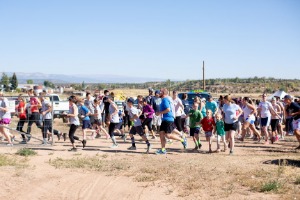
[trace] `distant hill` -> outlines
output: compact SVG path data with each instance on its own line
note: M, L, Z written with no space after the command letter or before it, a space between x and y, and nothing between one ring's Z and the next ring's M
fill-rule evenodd
M86 83L142 83L155 81L157 82L161 81L165 81L166 80L155 78L147 77L135 77L125 76L111 75L103 74L81 75L79 74L75 75L53 74L36 73L16 72L16 73L19 83L26 83L26 81L30 79L34 81L34 83L38 83L36 84L42 83L46 80L50 81L56 84L61 83L82 83L83 81ZM13 72L5 72L8 76L12 76Z

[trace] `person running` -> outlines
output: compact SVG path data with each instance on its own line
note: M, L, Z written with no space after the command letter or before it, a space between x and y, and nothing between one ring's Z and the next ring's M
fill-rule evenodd
M178 131L182 133L182 126L181 117L183 113L184 107L181 100L178 96L178 95L177 91L173 91L172 99L175 109L175 125Z
M94 121L95 117L95 111L94 100L94 96L93 98L90 92L87 92L86 95L86 99L84 100L84 104L87 109L88 109L90 113L89 116L91 125L92 125L96 122L94 122L95 120ZM92 139L94 136L94 131L92 134ZM93 125L91 128L92 129L94 129Z
M225 121L224 129L226 133L226 140L229 141L230 153L232 156L234 147L235 142L234 139L237 128L237 121L240 116L243 112L241 108L237 104L233 104L232 101L232 99L230 95L226 95L224 98L223 113L224 111L224 123Z
M130 135L132 145L127 149L130 150L136 150L136 147L134 135L137 134L135 133L139 134L146 143L147 144L147 148L146 153L149 153L151 148L151 145L145 134L143 130L142 125L140 118L139 119L141 112L140 114L139 110L134 107L133 108L134 100L133 98L129 98L127 101L127 106L128 104L129 110L130 120L134 122L134 124L131 128L129 133L129 137Z
M153 94L154 90L151 88L149 88L148 91L149 91L149 95L146 97L146 101L148 105L149 105L153 108L155 105L154 106L155 102L154 104L154 98Z
M112 144L111 148L118 148L118 146L114 133L118 126L118 125L120 122L119 116L119 112L117 106L114 102L111 97L108 97L107 101L109 104L109 110L108 112L110 120L109 126L108 130L109 130L108 132L113 143L113 146Z
M168 95L168 91L165 87L160 90L160 98L162 98L162 101L160 107L160 112L156 113L156 115L163 115L162 119L162 123L160 129L160 133L161 147L162 148L157 151L156 150L156 154L166 154L167 152L165 148L166 142L166 138L175 140L180 141L183 145L184 149L188 148L187 147L187 142L186 138L182 138L178 136L179 135L180 135L179 131L176 130L174 122L175 114L175 109L173 105L172 107L172 103L170 98ZM177 135L172 134L173 133L177 133Z
M75 144L75 140L79 140L79 139L76 135L75 137L75 133L80 124L80 122L78 116L78 108L76 104L77 104L77 100L75 96L71 96L68 98L69 104L69 113L65 116L69 118L70 125L69 134L69 138L72 145L72 147L69 151L77 152L77 148ZM66 136L64 133L64 140L66 140ZM83 144L83 141L82 142Z
M62 132L59 131L52 128L52 107L50 103L50 102L45 99L45 95L44 93L40 96L40 100L42 105L41 109L43 124L42 130L43 140L43 145L47 145L48 144L47 141L48 132L52 134L52 130L55 136L56 135L58 138L59 141L62 135Z
M106 130L103 126L102 117L102 113L105 105L101 104L101 100L95 98L94 101L94 105L93 103L94 109L94 118L93 129L97 130L97 133L96 138L101 137L100 132L101 130L106 135L106 139L109 139L110 137Z
M149 105L147 100L145 97L143 100L143 108L142 115L146 116L145 117L145 118L142 124L142 127L145 133L146 125L148 129L148 130L151 134L152 135L152 139L156 139L155 133L154 132L152 128L152 123L154 112L154 110L151 105Z
M206 117L203 118L200 123L201 123L203 131L205 132L206 141L210 142L209 143L209 153L212 153L212 148L211 150L213 135L215 128L216 125L213 117L212 116L212 111L209 109L207 109L206 113Z
M217 151L215 152L219 153L221 150L220 145L221 139L224 144L224 151L225 153L227 149L227 145L225 137L224 122L222 118L222 114L221 113L217 113L216 116L216 127L215 132L217 135Z
M154 101L154 105L153 110L154 108L155 114L153 116L153 121L152 125L153 125L152 129L154 129L158 132L156 133L159 134L159 132L162 120L162 116L161 115L157 115L157 114L160 110L161 99L160 96L160 91L158 90L155 91Z
M20 132L22 137L22 141L19 143L23 144L27 144L26 137L24 136L28 133L24 131L23 130L24 125L27 121L26 109L25 107L26 101L22 95L19 95L18 99L19 103L16 107L17 111L18 111L18 115L19 119L16 130Z
M31 88L28 92L28 94L30 98L30 105L29 110L30 108L30 113L27 130L27 142L29 142L31 138L31 128L33 123L35 123L38 128L42 130L42 125L40 119L40 115L39 110L41 107L42 106L40 101L36 96L36 94L34 94L32 89Z
M278 128L278 132L280 135L280 140L284 140L285 134L285 132L283 130L283 119L285 119L284 105L283 104L281 101L279 96L274 96L276 99L277 104L279 105L281 109L281 113L279 114L281 118L280 120L279 118Z
M109 92L108 90L104 90L104 95L103 99L104 107L104 115L103 119L106 126L108 127L110 122L109 111L109 107L110 105L108 100L109 98Z
M84 105L84 101L85 100L81 99L78 101L81 107L80 107L79 111L79 115L82 121L82 128L83 142L82 140L83 148L87 147L86 146L87 140L86 141L87 133L87 132L91 130L91 128L90 117L89 117L91 114L87 107Z
M284 102L286 105L285 112L286 116L291 116L293 119L292 124L293 122L294 133L299 143L299 146L295 148L298 149L300 149L300 105L295 102L292 101L292 97L290 95L286 95L284 98Z
M9 105L8 99L4 97L4 95L2 91L0 91L0 133L2 133L5 137L8 142L7 145L9 146L13 146L13 141L15 137L15 136L10 133L8 127L11 121L11 114L8 107Z
M215 117L215 114L218 113L218 106L216 102L216 101L213 100L212 95L208 95L208 100L205 105L206 110L208 110L208 109L212 111L212 116Z
M272 144L277 141L279 140L278 135L277 129L278 127L279 121L279 117L281 113L281 109L279 105L277 104L276 99L274 96L271 101L272 106L275 113L271 113L271 123L272 135L271 142Z
M192 107L192 109L190 109L188 115L185 117L189 117L190 129L190 136L192 137L195 144L195 146L194 151L198 151L202 146L199 135L200 131L200 121L201 121L203 117L200 111L198 110L199 104L195 103L194 103Z
M191 108L190 107L188 99L188 96L185 92L182 96L182 103L184 107L184 115L186 116L188 115ZM181 124L184 132L187 132L188 131L189 121L190 118L188 117L182 117L181 120Z
M267 97L265 93L262 96L262 100L259 104L258 109L257 107L258 112L260 115L261 121L261 125L262 133L264 134L265 138L265 144L269 144L268 138L269 140L269 135L271 135L268 131L268 127L270 126L271 116L271 112L275 114L276 113L273 108L270 102L267 101L266 98ZM280 117L277 113L276 115L280 118Z
M242 100L242 108L243 112L244 122L242 126L242 134L240 139L238 140L243 141L244 141L245 136L248 128L253 131L254 134L258 137L258 141L260 141L261 137L260 132L256 129L255 124L255 118L256 108L252 101L248 98L250 97L244 97Z

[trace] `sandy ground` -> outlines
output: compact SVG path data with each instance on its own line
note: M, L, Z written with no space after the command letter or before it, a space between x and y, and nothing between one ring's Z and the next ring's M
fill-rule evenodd
M15 143L14 147L7 147L4 142L0 143L0 154L13 159L24 165L0 166L0 173L1 178L0 187L0 199L71 199L129 199L133 200L140 199L277 199L300 199L300 185L293 183L300 178L300 152L293 149L297 146L294 136L288 136L285 141L281 141L276 144L264 145L248 139L243 143L237 143L234 155L230 156L227 152L208 154L208 144L206 143L202 134L203 147L198 153L191 150L195 147L190 137L187 151L183 151L181 143L175 142L167 146L168 150L168 155L155 155L155 151L161 146L159 140L149 140L152 144L151 154L145 154L146 145L137 135L137 151L126 150L131 145L129 137L125 142L118 137L119 149L110 149L111 141L103 137L93 140L89 139L85 150L78 142L78 152L67 152L71 147L69 141L59 141L54 137L55 145L41 146L39 140L34 139L26 145ZM274 180L283 185L278 191L264 192L260 191L262 184ZM37 152L37 155L24 158L15 154L17 150L24 147L30 148ZM61 121L56 120L54 126L64 131L68 130L67 125L61 125ZM33 132L36 137L41 138L41 133L34 127ZM278 164L278 159L287 160L284 164ZM212 149L217 149L215 141ZM80 128L76 135L81 136ZM20 140L18 134L16 139Z

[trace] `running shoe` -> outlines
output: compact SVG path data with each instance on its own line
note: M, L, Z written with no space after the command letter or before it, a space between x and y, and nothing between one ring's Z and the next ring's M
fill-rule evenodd
M146 153L149 154L151 149L151 144L150 144L146 146L148 147L147 148Z
M113 148L118 148L118 144L114 144L110 147L112 148L115 149Z
M198 149L201 149L202 145L201 142L198 146Z
M155 153L156 155L160 155L167 154L167 151L165 149L164 151L161 149L157 150Z
M136 150L136 146L129 146L131 147L127 148L129 150Z
M77 148L72 148L67 151L73 152L77 152Z
M8 143L7 146L13 146L13 143Z
M182 143L185 150L187 147L187 139L185 137L183 142Z
M82 143L84 149L86 146L86 140L83 140Z
M231 149L229 155L233 155L233 151Z
M28 143L31 139L31 135L27 135L27 141Z
M21 144L27 144L27 141L25 139L19 142Z

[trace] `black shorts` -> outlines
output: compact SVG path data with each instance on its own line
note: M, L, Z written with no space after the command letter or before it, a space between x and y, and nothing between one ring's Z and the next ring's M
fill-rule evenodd
M51 134L52 130L52 120L50 119L45 119L43 122L43 126L42 129L44 134L45 132L45 134L49 131Z
M110 135L116 130L119 123L115 123L111 122L109 125L109 133Z
M94 123L92 124L95 124L99 126L103 125L102 124L102 119L94 119Z
M277 127L279 123L279 119L271 119L271 127L273 132L277 130Z
M179 130L177 131L182 131L182 127L181 116L177 116L179 117L176 117L174 123L175 121L176 128Z
M91 125L90 120L83 120L82 123L82 129L87 129L91 128Z
M174 122L166 121L162 121L160 128L160 131L162 131L166 133L172 133L176 127L175 126Z
M194 128L190 128L190 136L194 136L195 134L199 134L200 132L200 127L196 127Z
M230 130L235 131L236 131L238 126L238 122L234 122L233 124L229 124L225 123L224 128L225 131L227 132L228 131L232 131Z
M268 127L270 124L270 117L265 117L267 118L261 118L261 127Z
M130 132L129 133L133 135L135 135L137 132L140 136L144 135L144 132L142 126L138 126L134 127L135 126L131 127Z

